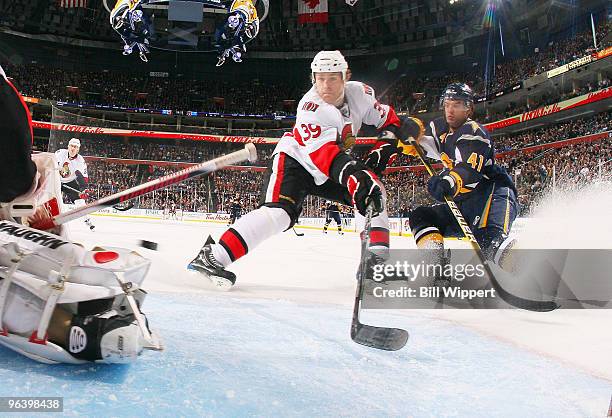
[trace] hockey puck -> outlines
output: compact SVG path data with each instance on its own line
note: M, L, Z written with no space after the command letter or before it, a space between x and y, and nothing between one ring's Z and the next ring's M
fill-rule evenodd
M140 246L147 249L153 250L157 250L158 248L158 243L146 240L141 240L140 242Z

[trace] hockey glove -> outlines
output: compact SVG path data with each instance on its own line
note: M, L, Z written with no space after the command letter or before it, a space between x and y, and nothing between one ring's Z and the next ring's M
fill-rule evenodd
M417 118L404 116L400 118L400 127L394 126L389 126L385 129L392 131L399 140L398 147L403 154L417 156L417 152L407 139L412 138L418 142L425 132L424 126L421 120Z
M385 140L381 140L381 135L379 139L370 151L365 159L365 163L376 175L381 176L386 167L392 164L397 157L398 149L396 145L390 143ZM380 134L390 134L394 136L390 131L384 131Z
M455 193L455 179L451 176L447 170L438 175L433 176L429 179L427 187L430 195L435 199L440 202L445 202L445 196L454 197Z
M367 170L358 170L348 177L347 184L347 188L352 199L352 203L357 209L360 214L364 216L366 215L366 209L370 202L373 204L373 211L372 216L376 216L383 211L383 206L382 191L375 174Z
M78 170L74 172L76 177L75 179L78 185L79 190L84 191L87 187L87 181L81 171Z

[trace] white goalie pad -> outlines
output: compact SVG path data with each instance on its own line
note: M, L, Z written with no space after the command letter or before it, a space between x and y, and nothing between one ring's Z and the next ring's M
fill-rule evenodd
M78 303L106 299L114 299L114 305L122 305L122 311L133 313L136 320L134 326L140 330L138 340L142 340L141 348L159 350L163 349L161 341L156 335L150 332L138 305L145 296L140 287L150 267L150 261L133 251L117 247L95 248L90 251L61 237L5 220L0 222L0 343L38 361L70 363L81 363L60 347L47 340L47 332L52 315L58 304L67 312L76 314ZM121 354L113 357L123 362L124 346ZM128 355L129 360L138 356Z
M72 356L65 350L61 347L51 342L47 341L45 345L31 343L29 339L21 336L9 333L8 335L0 335L0 344L21 354L31 359L42 363L51 364L81 364L88 363L87 361L78 359Z
M20 261L19 270L31 274L32 278L25 281L22 285L36 295L44 298L48 280L52 272L59 272L67 261L71 266L67 273L66 288L58 303L68 303L114 296L123 292L117 280L117 273L122 273L125 281L130 282L135 287L139 287L145 278L150 266L150 261L137 253L127 249L111 247L103 248L99 247L89 251L79 245L47 232L37 230L9 221L0 221L0 265L10 266L15 256L14 245L27 255Z

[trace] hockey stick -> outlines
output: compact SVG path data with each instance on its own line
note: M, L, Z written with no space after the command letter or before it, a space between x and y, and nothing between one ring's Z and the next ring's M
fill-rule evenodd
M120 211L127 211L131 209L135 206L135 202L131 201L123 204L112 205L113 209ZM62 184L61 187L72 191L80 194L82 192L72 187L66 185L68 184Z
M83 192L81 191L76 189L64 183L65 184L61 184L61 188L67 189L74 192L78 193L79 195Z
M296 236L300 236L298 237L304 236L304 233L299 233L295 230L294 226L292 229Z
M527 299L511 294L500 285L483 254L482 250L471 229L454 200L448 196L444 196L445 201L460 227L464 235L469 241L473 249L476 253L479 261L483 266L493 287L504 301L511 305L521 309L543 312L551 311L556 309L560 306L552 301L542 301ZM423 149L414 138L410 137L408 141L410 145L413 145L421 162L432 177L437 175L430 163L425 160L425 155Z
M361 302L361 297L364 290L364 285L367 274L368 261L372 255L369 252L371 221L373 210L372 204L369 204L367 208L364 232L364 236L362 240L360 265L357 279L358 281L356 291L351 328L351 336L352 340L359 344L378 349L390 351L395 351L404 347L407 342L409 335L407 331L397 328L378 327L361 323L359 317Z
M121 204L117 204L112 206L113 208L114 209L118 211L128 211L134 207L135 205L136 204L132 201L130 201Z
M228 165L234 164L248 159L251 162L256 160L257 156L255 145L248 143L243 149L185 169L145 183L100 199L89 204L73 210L56 216L54 218L46 219L35 225L30 226L37 229L46 230L73 220L101 209L128 201L156 190L216 171Z

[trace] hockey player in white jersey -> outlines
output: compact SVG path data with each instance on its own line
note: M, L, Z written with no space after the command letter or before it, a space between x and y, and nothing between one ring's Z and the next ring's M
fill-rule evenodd
M88 250L66 238L65 229L60 227L51 232L36 230L27 226L59 214L62 208L59 172L54 154L48 153L31 154L33 133L30 113L21 96L0 69L0 125L6 152L0 153L0 168L5 175L0 176L0 344L35 360L47 363L82 363L92 361L111 363L122 363L134 360L146 348L158 350L162 348L160 341L150 330L141 309L145 292L139 288L149 269L150 261L129 250L111 247Z
M62 191L66 198L66 203L74 203L76 207L84 206L88 197L87 188L88 178L87 165L83 156L79 154L81 143L78 138L73 138L69 141L67 149L56 150L55 155L59 165L62 187ZM90 217L87 216L83 219L92 232L95 228Z
M374 209L370 239L372 250L384 254L390 245L385 191L379 178L389 161L397 155L398 138L418 137L423 125L411 118L399 119L392 107L378 102L371 87L356 81L351 81L347 62L339 51L320 51L311 63L313 86L299 102L294 129L284 135L273 152L273 159L269 167L261 196L260 207L244 216L223 233L217 244L210 236L193 261L188 265L188 269L209 279L219 288L228 289L235 283L236 275L225 268L252 250L264 240L293 226L301 213L303 201L307 195L314 195L355 207L362 221L368 205L372 202ZM380 131L378 140L363 162L355 160L348 153L362 124L372 125Z

